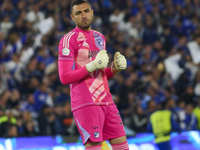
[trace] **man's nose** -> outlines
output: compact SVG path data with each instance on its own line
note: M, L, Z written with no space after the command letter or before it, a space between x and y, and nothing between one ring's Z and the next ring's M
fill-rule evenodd
M82 13L82 18L86 18L86 17L85 13Z

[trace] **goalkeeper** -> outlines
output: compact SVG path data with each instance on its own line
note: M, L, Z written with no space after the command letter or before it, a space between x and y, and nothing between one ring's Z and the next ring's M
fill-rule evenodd
M106 49L106 42L104 36L100 33L91 29L91 25L93 18L93 10L87 0L74 0L71 4L71 17L77 27L67 34L60 40L59 46L59 56L58 60L59 74L60 79L63 85L70 84L71 107L75 121L82 139L83 143L85 146L86 150L101 150L102 141L109 140L113 150L127 150L129 149L122 121L118 110L113 101L109 90L108 81L112 76L118 72L126 69L127 65L125 57L118 52L115 53L111 68L107 68L109 61Z

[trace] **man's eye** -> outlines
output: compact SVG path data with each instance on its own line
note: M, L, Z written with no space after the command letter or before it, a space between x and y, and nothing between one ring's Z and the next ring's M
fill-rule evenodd
M80 13L81 12L77 12L76 15L79 15Z

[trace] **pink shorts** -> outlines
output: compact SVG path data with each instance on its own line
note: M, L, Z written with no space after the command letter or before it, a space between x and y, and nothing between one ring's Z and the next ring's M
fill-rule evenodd
M87 143L88 139L93 142L102 142L106 140L112 139L124 136L126 135L125 132L123 124L118 110L115 104L111 105L91 106L84 107L73 112L74 118L80 134L82 138L83 142L83 144Z

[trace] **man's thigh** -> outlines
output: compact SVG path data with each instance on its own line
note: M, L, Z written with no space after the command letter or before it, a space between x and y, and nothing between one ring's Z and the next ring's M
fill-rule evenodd
M106 114L103 130L103 140L109 140L125 136L126 135L125 132L121 117L117 108L116 105L109 105L104 107L106 107Z
M101 106L86 106L88 107L84 107L73 112L74 118L78 129L83 141L83 145L84 144L88 141L88 138L90 142L103 142L103 129L105 117L105 112L103 107Z

